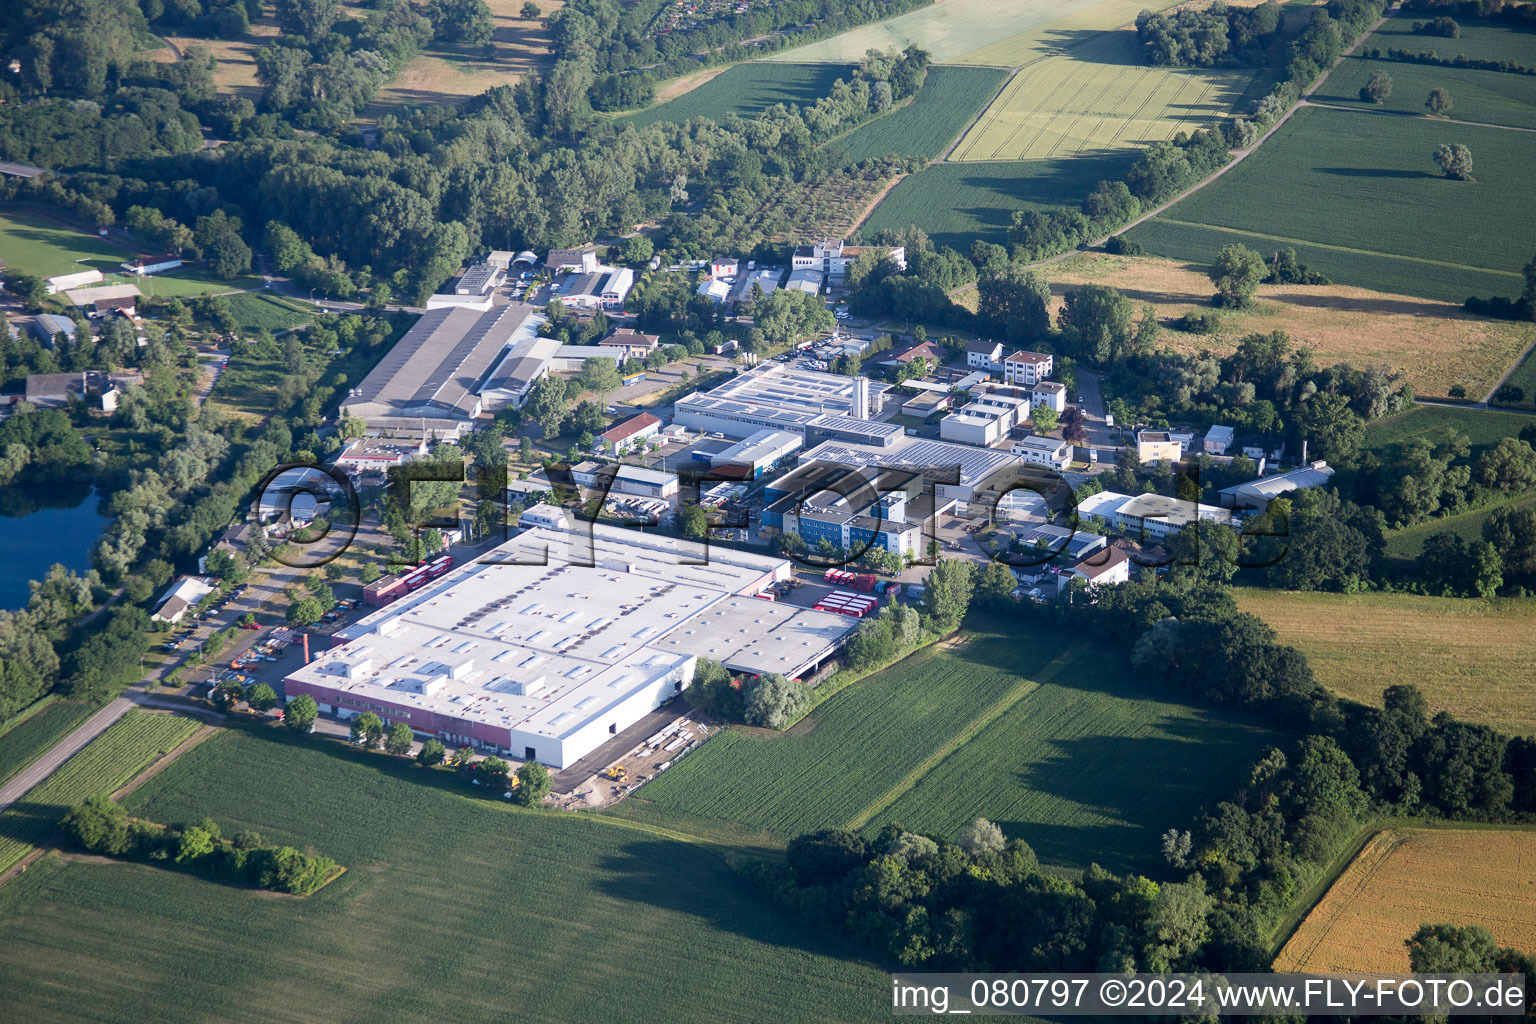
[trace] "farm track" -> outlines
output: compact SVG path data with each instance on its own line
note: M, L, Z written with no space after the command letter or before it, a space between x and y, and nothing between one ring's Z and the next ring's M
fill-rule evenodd
M1508 125L1490 122L1481 122L1446 118L1402 111L1380 110L1302 100L1297 105L1369 115L1412 118L1432 121L1436 123L1451 124L1482 128L1491 128L1519 132L1536 133L1536 128Z

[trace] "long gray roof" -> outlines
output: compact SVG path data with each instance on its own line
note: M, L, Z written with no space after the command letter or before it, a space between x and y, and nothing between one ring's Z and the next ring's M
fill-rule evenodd
M362 418L428 416L469 419L474 415L480 383L529 318L536 315L536 309L520 302L482 312L460 307L428 310L365 378L343 406Z

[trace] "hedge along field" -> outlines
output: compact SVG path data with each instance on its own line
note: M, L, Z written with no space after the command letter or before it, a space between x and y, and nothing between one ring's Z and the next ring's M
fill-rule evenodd
M221 732L186 753L123 801L131 814L159 821L216 820L227 834L250 827L271 841L322 852L349 865L345 875L305 900L282 898L139 864L99 864L46 858L0 891L0 984L12 1019L138 1022L147 1020L548 1022L557 1021L709 1022L760 1020L767 1005L783 1020L889 1021L888 977L857 952L769 903L705 848L586 815L527 811L470 795L454 775L312 737L289 737L282 728L250 723Z
M1170 827L1186 828L1201 809L1229 791L1277 736L1233 717L1169 701L1134 682L1129 666L1103 650L1080 648L1040 676L1036 688L932 769L866 825L870 833L889 823L952 837L977 816L993 820L1010 837L1026 840L1045 864L1081 868L1094 861L1114 871L1151 871L1163 865L1160 836Z
M1003 244L1016 210L1078 207L1082 198L1099 180L1119 178L1136 154L1129 151L1112 154L1059 159L986 163L935 163L899 182L860 228L866 238L885 228L901 228L913 223L928 233L936 243L968 252L974 239Z
M788 839L816 829L847 826L988 708L1035 686L1027 679L1061 653L1061 644L1047 630L1023 626L1015 639L977 638L952 651L943 645L931 646L833 696L787 734L755 734L730 728L629 798L644 801L658 812L678 811L691 817L735 822Z
M833 82L850 74L853 67L842 65L780 64L752 62L736 65L711 80L673 100L623 117L640 127L664 121L681 122L691 119L707 119L719 122L732 113L747 119L779 103L809 106L827 94Z
M1488 19L1454 17L1461 29L1458 38L1413 34L1411 25L1417 21L1429 21L1442 12L1402 10L1392 16L1363 42L1362 48L1400 49L1412 52L1433 51L1442 58L1453 58L1459 54L1474 59L1505 60L1527 65L1536 63L1536 32L1520 29Z
M1458 301L1470 294L1518 294L1536 225L1536 204L1529 203L1530 159L1536 144L1531 133L1440 123L1428 118L1385 117L1331 109L1301 108L1254 153L1216 181L1129 233L1156 254L1209 262L1221 245L1240 241L1268 252L1280 245L1295 245L1301 258L1336 281L1368 285L1379 290ZM1453 181L1439 174L1431 155L1437 144L1459 142L1472 150L1476 182ZM1169 234L1169 223L1186 231Z
M1281 641L1295 646L1306 655L1319 681L1342 696L1379 707L1383 689L1398 682L1412 682L1426 695L1432 714L1445 709L1463 721L1485 724L1510 734L1536 734L1536 685L1528 668L1536 659L1536 599L1479 600L1385 593L1339 594L1238 588L1233 591L1240 609L1261 618L1278 632Z
M124 785L147 766L195 732L200 723L182 716L131 710L0 815L0 872L15 864L49 834L70 807L91 794L110 793Z
M996 93L1006 75L1001 69L940 66L929 68L923 87L912 101L831 141L826 145L844 150L856 161L891 154L934 159L942 155Z
M1450 92L1454 103L1448 118L1536 129L1536 76L1463 68L1450 68L1349 57L1332 72L1322 88L1312 97L1313 101L1402 114L1426 115L1425 100L1433 88L1444 88ZM1387 100L1380 105L1361 100L1359 91L1376 71L1388 73L1393 87ZM1527 59L1536 64L1536 44ZM1452 131L1456 126L1445 124L1445 130ZM1474 150L1474 174L1477 154Z
M1141 48L1134 30L1099 32L1072 46L1070 52L1046 57L1022 69L964 137L951 157L956 160L1030 159L1080 155L1124 148L1138 148L1202 126L1229 113L1255 72L1251 69L1176 69L1142 65Z

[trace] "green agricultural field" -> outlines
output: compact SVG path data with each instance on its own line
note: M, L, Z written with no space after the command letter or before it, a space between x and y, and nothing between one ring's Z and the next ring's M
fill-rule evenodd
M1198 128L1229 113L1253 76L1252 69L1176 69L1142 65L1140 45L1134 30L1096 32L1064 52L1036 61L1019 71L956 148L952 158L959 161L1065 157L1137 148Z
M1453 58L1459 54L1474 59L1507 60L1526 65L1536 64L1536 32L1519 30L1488 19L1455 17L1461 29L1457 38L1413 34L1411 27L1414 21L1431 21L1439 12L1410 11L1404 10L1389 18L1382 27L1364 41L1361 48L1400 49L1412 52L1433 51L1441 57Z
M1384 553L1387 558L1409 562L1418 557L1429 537L1442 532L1453 532L1465 542L1483 541L1483 525L1493 513L1502 508L1535 504L1536 498L1521 497L1492 503L1467 512L1433 520L1390 532L1386 536Z
M1536 76L1470 69L1461 69L1353 58L1344 60L1330 75L1322 88L1310 98L1316 102L1346 105L1360 109L1426 116L1425 101L1431 90L1444 87L1451 93L1454 106L1448 116L1453 119L1536 129ZM1359 93L1372 73L1384 70L1392 80L1392 91L1385 102L1378 105L1361 100ZM1536 61L1536 47L1527 59ZM1445 125L1444 131L1453 131L1455 126Z
M251 723L212 737L173 763L124 801L131 814L169 822L214 818L227 831L254 828L268 840L313 849L348 865L347 873L305 900L281 898L147 865L86 863L47 858L0 891L0 981L10 1016L20 1020L90 1020L135 1024L147 1020L462 1022L708 1022L761 1020L766 1005L782 1020L888 1021L888 976L848 946L770 904L702 846L588 815L528 811L468 795L452 774Z
M96 706L84 702L51 700L9 724L0 735L0 782L4 782L45 752L97 710Z
M306 303L269 292L245 292L230 296L228 301L235 317L239 323L241 331L251 333L261 330L275 332L301 326L314 320L314 309Z
M1504 384L1521 389L1524 397L1517 401L1512 401L1507 404L1536 409L1536 348L1532 348L1524 357L1507 379Z
M1068 644L1047 627L1025 623L1005 635L977 634L958 645L931 647L837 694L787 735L760 736L732 729L636 793L630 814L651 823L727 821L786 837L826 827L877 828L893 820L913 829L949 834L980 814L993 817L1011 837L1028 840L1046 863L1080 868L1093 861L1119 869L1156 862L1160 831L1189 819L1222 779L1240 774L1262 749L1266 734L1250 726L1161 699L1129 681L1127 666L1087 644Z
M675 99L629 115L624 119L640 127L664 121L681 122L691 119L708 119L718 122L732 114L750 118L779 103L809 106L827 94L833 82L848 75L852 69L845 65L779 64L753 62L736 65L718 76Z
M902 180L876 208L861 229L866 238L885 228L900 228L914 223L931 235L936 243L967 252L975 239L1003 244L1015 210L1075 207L1098 180L1119 178L1130 162L1132 154L1122 153L1091 157L990 163L936 163Z
M0 816L0 872L11 866L48 835L70 807L91 794L115 791L159 757L196 731L198 722L182 716L131 710Z
M1084 649L1053 667L1036 688L926 774L868 824L870 830L893 822L921 831L952 836L976 816L994 820L1008 835L1029 841L1045 864L1084 867L1090 860L1116 871L1149 870L1161 862L1160 836L1170 827L1191 821L1219 789L1212 780L1240 778L1276 736L1231 717L1177 703L1134 681L1128 667L1102 649Z
M1221 178L1129 234L1157 254L1208 262L1221 244L1240 241L1267 252L1279 245L1295 245L1303 260L1338 282L1371 286L1385 291L1458 301L1470 294L1512 294L1524 284L1519 270L1530 257L1530 239L1536 236L1536 205L1528 202L1531 135L1497 128L1441 124L1429 119L1375 116L1349 111L1304 107L1248 158ZM1440 175L1430 156L1437 145L1447 142L1463 143L1473 152L1475 182L1455 182ZM1168 223L1192 229L1178 235L1163 230ZM1383 264L1376 272L1362 269L1373 260Z
M1508 733L1529 734L1536 730L1536 685L1528 669L1536 653L1536 599L1486 601L1401 594L1367 593L1350 595L1237 588L1234 593L1240 609L1264 620L1277 631L1281 640L1303 651L1321 683L1348 698L1379 707L1383 689L1398 682L1412 682L1424 692L1432 713L1447 709L1461 720L1489 725Z
M950 67L930 68L923 88L911 102L834 140L829 144L844 150L857 161L893 154L934 159L942 155L996 93L1007 73L999 69Z
M1416 437L1434 438L1449 428L1470 437L1474 456L1508 437L1518 437L1521 430L1536 422L1528 415L1471 408L1419 405L1406 412L1370 422L1365 430L1365 448L1379 450L1389 445Z

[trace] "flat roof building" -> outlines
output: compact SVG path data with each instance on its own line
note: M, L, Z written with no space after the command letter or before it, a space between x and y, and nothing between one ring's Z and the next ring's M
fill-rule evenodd
M790 431L762 430L737 443L709 456L709 463L714 471L723 475L739 469L743 478L754 480L800 450L804 441L800 434Z
M692 553L685 542L597 524L573 532L539 526L338 632L337 646L286 677L286 699L310 693L325 713L344 720L371 710L387 723L406 722L415 733L564 769L684 690L700 657L715 659L736 672L802 677L833 655L857 621L847 617L758 599L754 596L791 573L788 560L711 547L707 564L678 564Z
M1064 470L1071 462L1072 446L1064 440L1031 434L1013 444L1010 450L1013 454L1028 464L1047 465L1058 470Z
M673 421L703 432L717 432L741 440L762 429L781 429L805 433L808 423L826 413L847 417L856 410L858 388L867 388L870 416L878 413L882 396L889 386L867 380L861 385L851 377L794 368L775 361L736 376L707 392L698 392L676 400Z
M1231 525L1231 514L1227 509L1154 494L1127 495L1111 491L1104 491L1085 498L1076 508L1077 516L1110 525L1124 532L1134 540L1146 538L1161 541L1197 520Z
M1018 464L1017 458L1006 452L937 440L901 436L894 444L883 448L832 441L821 443L801 454L801 464L824 462L857 467L876 467L920 471L935 484L934 489L939 499L952 499L966 504L975 499L979 488L1007 467ZM941 482L952 475L959 483Z

